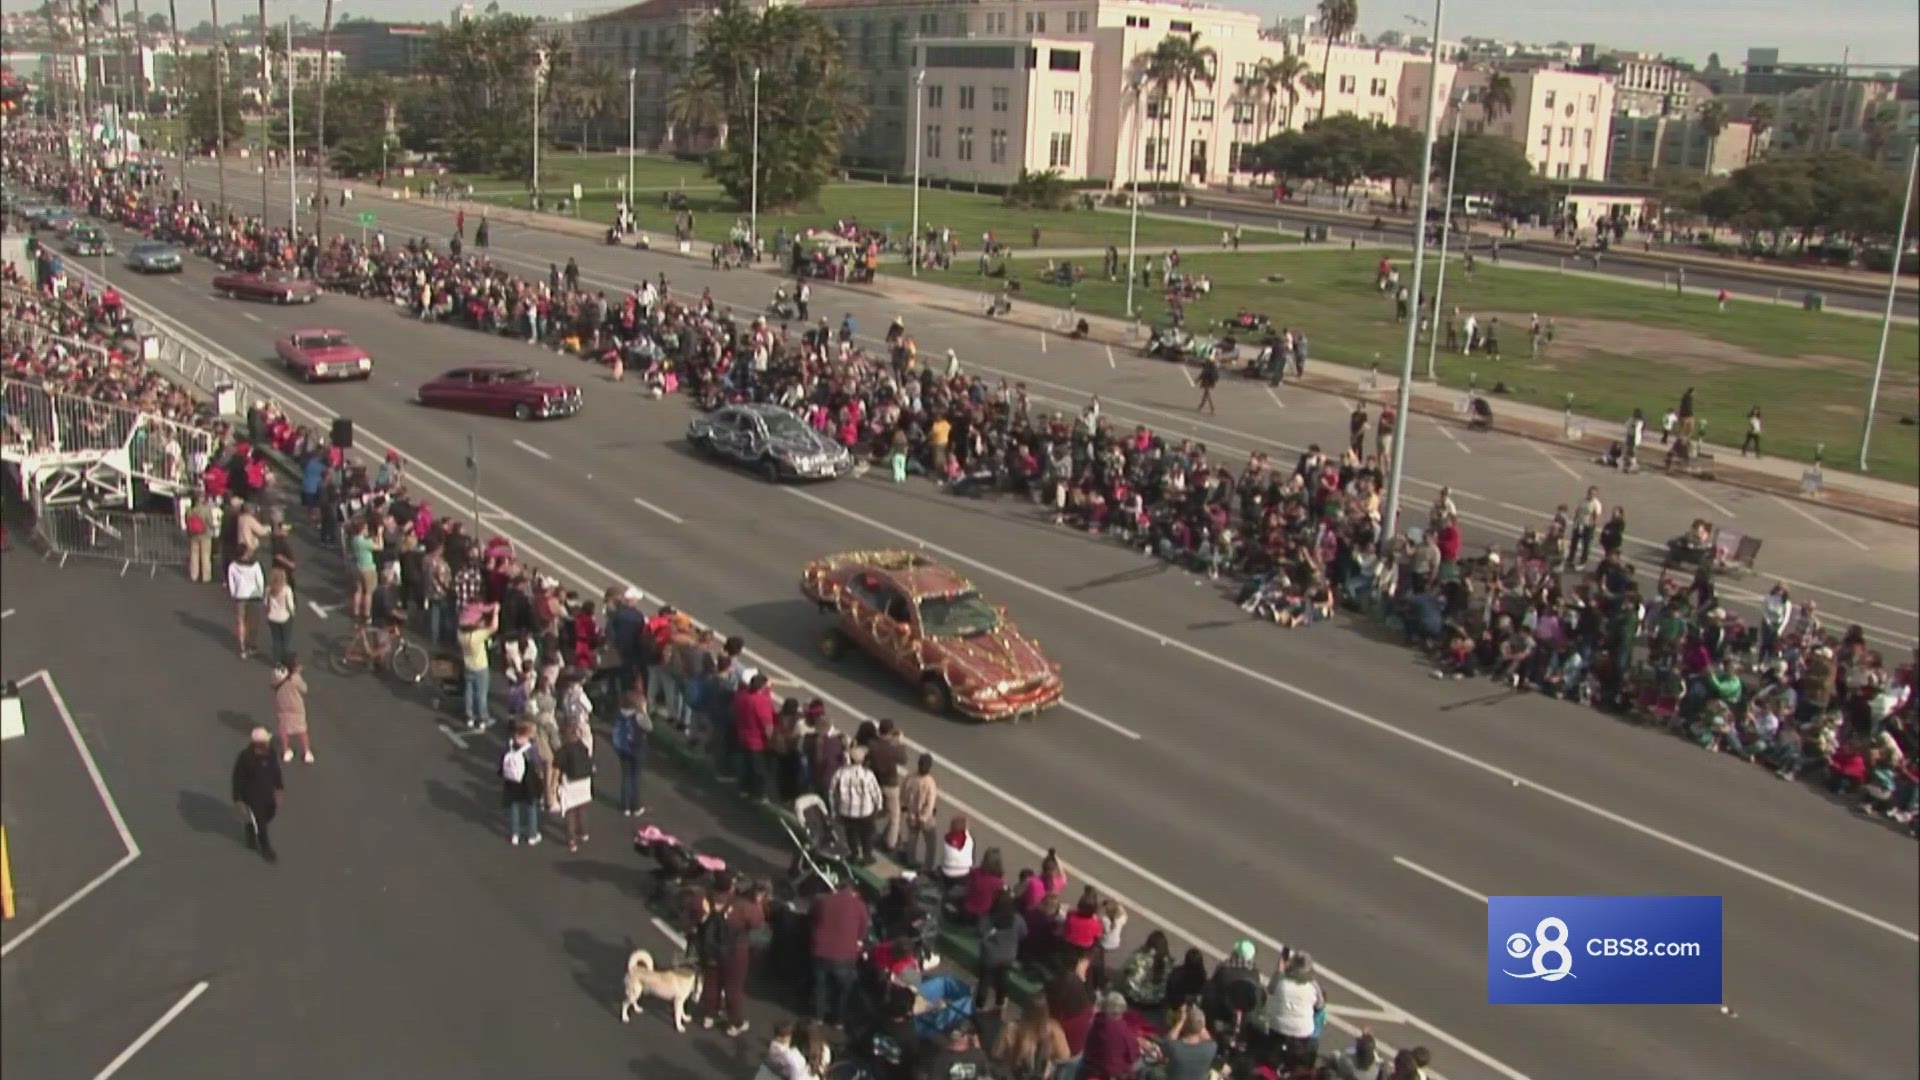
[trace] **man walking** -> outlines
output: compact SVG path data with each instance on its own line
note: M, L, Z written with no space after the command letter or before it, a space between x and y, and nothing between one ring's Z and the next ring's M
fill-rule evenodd
M810 947L812 963L815 1019L828 1024L840 1024L846 1019L847 1006L857 984L857 964L866 938L869 922L869 912L852 878L842 881L836 890L818 901L814 908Z
M1213 390L1218 385L1220 370L1218 362L1213 356L1209 355L1204 362L1196 382L1201 391L1201 397L1196 406L1196 411L1205 411L1211 414L1217 412L1213 399Z
M869 764L882 793L882 850L892 855L899 851L901 838L901 786L904 780L909 758L903 734L893 719L881 720L877 737L870 748Z
M867 747L855 746L848 750L848 761L834 772L828 787L829 801L833 812L840 821L846 833L854 862L861 865L871 864L873 858L874 818L882 810L883 796L876 778L866 764Z
M246 819L245 840L249 847L256 849L268 863L277 862L277 853L270 840L269 827L280 806L284 788L280 762L271 749L271 733L264 727L254 727L251 732L248 744L238 755L232 770L232 801Z

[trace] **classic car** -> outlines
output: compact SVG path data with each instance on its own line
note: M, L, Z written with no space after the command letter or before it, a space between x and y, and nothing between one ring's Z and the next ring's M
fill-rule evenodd
M276 341L276 353L289 372L305 382L371 378L373 364L369 354L362 348L350 342L343 331L332 329L300 329Z
M813 429L791 411L773 404L755 403L726 406L693 418L688 427L688 442L699 450L762 473L769 480L831 479L846 475L855 468L852 455L828 435Z
M505 415L521 420L570 416L579 412L583 404L578 386L544 379L536 369L503 365L488 365L453 369L419 387L415 399L423 406Z
M168 243L152 241L134 243L127 253L126 264L129 269L142 273L177 273L183 270L184 264L180 250Z
M65 207L55 206L48 208L45 212L30 220L32 224L39 228L46 228L63 235L73 228L78 220L72 210Z
M315 302L320 292L318 283L282 271L267 270L263 271L234 271L214 276L212 284L215 291L230 298L264 300L282 304Z
M1061 702L1064 693L1058 665L1006 618L1004 609L986 601L962 575L922 554L902 550L839 553L807 564L800 590L832 618L820 641L821 652L831 660L857 648L918 687L922 704L935 713L952 711L976 720L1012 719L1034 714Z
M113 254L115 250L110 238L98 225L89 222L77 225L67 235L67 249L71 254L82 257L93 257Z

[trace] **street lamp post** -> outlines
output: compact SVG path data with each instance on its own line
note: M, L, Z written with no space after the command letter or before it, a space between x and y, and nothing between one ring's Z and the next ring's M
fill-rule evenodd
M539 210L541 201L540 176L540 109L541 87L546 71L547 55L544 49L536 53L536 60L532 92L532 165L531 170L532 190L531 197L532 209Z
M297 183L294 86L292 75L293 69L293 23L291 15L286 22L287 86L288 161L289 197L289 240L298 236ZM263 201L263 221L265 217L265 207Z
M1125 311L1130 320L1136 318L1134 301L1135 269L1139 215L1138 176L1140 158L1141 108L1144 102L1144 94L1148 79L1143 73L1135 77L1133 84L1135 107L1129 180L1130 198L1130 218Z
M1920 178L1920 140L1916 142L1911 152L1902 209L1894 242L1888 293L1863 425L1858 465L1862 472L1867 471L1874 416L1888 349L1906 241L1906 232L1911 219L1916 183Z
M918 251L920 232L920 190L924 126L922 122L922 111L924 103L924 84L926 72L923 68L915 73L914 86L915 101L914 120L915 133L914 144L912 210L912 230L909 241L910 276L918 277Z
M271 146L269 117L271 112L274 82L269 47L271 31L267 18L267 0L259 0L259 22L257 30L259 50L259 65L262 123L258 152L262 199L260 219L263 230L267 228L270 220L270 178L268 165ZM288 115L290 148L288 164L290 175L293 168L291 156L292 109L291 88L291 52L289 43L288 63L289 85Z
M1432 324L1429 329L1429 345L1427 361L1427 377L1429 381L1437 381L1436 368L1436 357L1439 338L1438 332L1449 248L1451 213L1454 202L1454 186L1457 169L1459 138L1463 111L1467 96L1463 89L1454 94L1454 117L1445 200L1435 294L1432 305ZM1413 316L1418 319L1417 310Z
M761 69L756 66L752 71L752 132L750 194L749 245L757 262L758 244L757 215L758 208L760 106Z
M1418 176L1421 182L1416 218L1414 260L1410 288L1417 308L1408 323L1397 393L1391 464L1386 504L1380 536L1381 545L1390 545L1396 534L1403 486L1405 438L1409 423L1410 395L1419 325L1417 310L1425 258L1426 223L1432 190L1431 177L1438 116L1437 110L1444 0L1436 0L1432 25L1433 43L1431 50L1422 159Z
M637 204L634 189L635 179L636 115L635 109L637 68L630 68L628 72L628 134L625 202L631 220Z

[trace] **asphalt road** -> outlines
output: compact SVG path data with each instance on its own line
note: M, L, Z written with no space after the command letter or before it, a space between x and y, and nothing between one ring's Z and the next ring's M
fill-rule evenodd
M618 776L607 750L592 841L575 856L553 838L538 848L510 848L498 796L497 740L485 736L459 747L444 737L422 691L401 692L370 676L337 679L320 662L320 645L344 626L302 610L295 645L309 660L309 706L317 764L287 764L287 802L274 828L283 859L271 868L243 847L228 796L229 767L253 724L273 725L268 667L234 656L229 605L210 587L190 585L177 571L121 576L119 565L75 560L62 569L19 541L4 558L5 668L8 679L49 672L139 853L121 872L36 930L35 924L127 851L42 680L23 686L28 735L5 747L5 821L21 913L5 925L0 1000L6 1019L0 1066L8 1075L59 1080L94 1078L200 981L208 988L124 1065L125 1080L186 1080L268 1074L310 1080L350 1077L636 1077L690 1080L749 1076L780 1005L761 997L749 1012L756 1032L735 1043L709 1031L676 1035L658 1008L622 1026L616 1012L627 951L644 946L665 960L677 952L643 905L648 867L633 852L603 779ZM667 770L648 777L649 819L756 875L772 875L780 854L741 822L740 807ZM302 597L333 605L341 598L305 546Z
M373 352L380 366L373 382L283 393L298 408L352 415L370 443L399 445L437 501L458 503L469 434L476 439L489 524L588 587L621 575L731 631L852 713L906 717L912 735L950 763L949 787L1033 846L1059 841L1077 876L1101 882L1182 935L1222 944L1253 929L1313 950L1337 975L1336 1004L1410 1020L1373 1023L1393 1041L1436 1043L1447 1076L1910 1075L1919 1064L1910 1021L1919 1005L1912 920L1920 901L1914 846L1761 771L1569 706L1431 680L1408 652L1349 625L1291 634L1247 622L1205 583L1113 545L1057 529L1015 505L957 501L926 487L858 480L798 491L781 490L689 456L679 438L688 414L680 400L655 403L577 363L516 342L415 323L382 306L330 297L308 310L233 304L207 295L208 269L197 264L179 279L122 283L266 374L272 336L300 325L337 325ZM1013 731L933 721L864 661L828 667L815 660L816 617L794 591L801 562L826 550L923 541L970 572L1066 665L1071 707ZM1495 1010L1483 1004L1484 918L1476 894L1643 893L1726 895L1729 999L1738 1021L1707 1009ZM1114 416L1136 409L1163 427L1192 396L1176 370L1055 342L1043 353L995 336L980 322L911 311L910 323L934 349L952 340L1039 385L1099 389ZM407 402L412 386L449 365L480 360L528 360L584 385L586 413L571 421L532 426L422 412ZM1482 502L1509 491L1518 506L1573 498L1589 470L1525 444L1485 441L1453 463L1437 430L1416 441L1413 460L1471 480ZM1258 388L1236 388L1208 431L1257 427L1279 438L1336 438L1345 404L1307 396L1279 409ZM496 229L496 254L545 264L544 250L577 252L591 276L610 257L630 275L664 269L681 289L707 278L682 261L592 249L542 234ZM1808 525L1806 572L1879 580L1912 564L1910 534L1890 529L1888 550L1837 552ZM1698 498L1737 501L1728 488L1675 489L1636 488L1635 522L1684 522ZM1760 498L1740 503L1740 514L1790 525L1795 515ZM390 233L435 211L378 205ZM873 301L845 301L873 329L892 314ZM727 294L761 291L768 279L734 274ZM1464 894L1407 868L1408 861L1459 885ZM843 305L837 291L817 303L830 316ZM1910 612L1881 614L1910 634Z
M1267 210L1210 204L1189 207L1155 206L1154 213L1214 222L1272 225L1278 219L1294 230L1307 223L1327 225L1332 240L1356 239L1413 248L1414 229L1408 220L1384 219L1379 230L1318 209L1288 204ZM1750 295L1799 306L1808 286L1784 282L1761 271L1744 271L1737 267L1708 269L1688 267L1685 280L1688 289L1711 294L1722 288L1736 295ZM1672 287L1673 265L1658 261L1638 259L1636 243L1630 240L1603 255L1599 269L1602 275ZM1868 281L1856 286L1819 288L1828 307L1880 315L1885 312L1885 287L1883 274L1877 287ZM1520 239L1501 243L1501 261L1539 267L1593 269L1587 262L1575 260L1560 250ZM1475 222L1471 249L1487 253L1497 227L1488 222ZM1895 314L1910 319L1920 316L1920 302L1908 291L1896 300ZM1458 251L1464 239L1456 230L1449 245Z

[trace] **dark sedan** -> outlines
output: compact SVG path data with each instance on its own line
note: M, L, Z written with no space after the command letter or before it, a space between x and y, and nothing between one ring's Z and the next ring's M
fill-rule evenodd
M578 386L545 379L535 369L500 365L456 368L420 386L415 399L423 406L508 416L521 420L541 419L570 416L579 412L583 404Z
M759 472L770 480L823 480L843 477L855 469L852 455L825 433L816 431L789 410L770 404L728 405L691 420L687 439L698 450Z
M212 282L215 291L230 298L258 300L284 304L315 302L321 290L316 282L284 272L270 270L266 271L237 271L217 275Z

